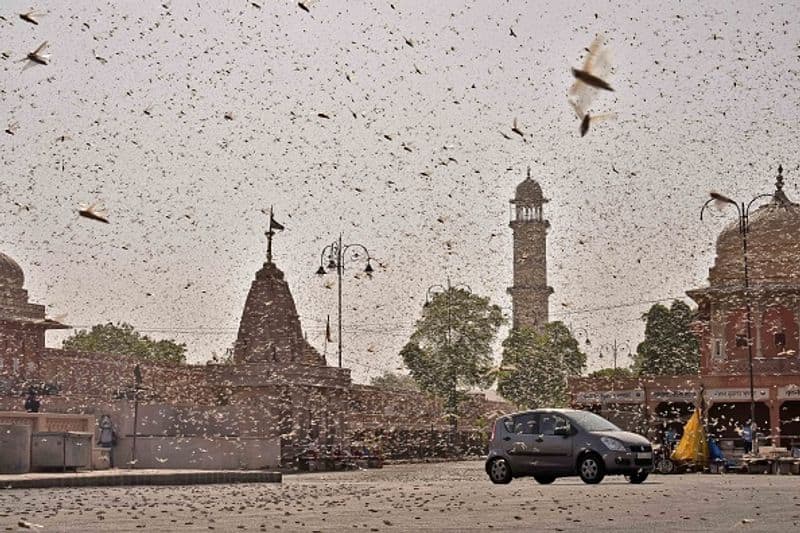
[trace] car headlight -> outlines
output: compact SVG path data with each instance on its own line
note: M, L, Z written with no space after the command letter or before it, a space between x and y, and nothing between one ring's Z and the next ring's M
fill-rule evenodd
M609 450L614 451L627 451L625 446L619 440L609 437L604 436L600 439L604 446L606 446Z

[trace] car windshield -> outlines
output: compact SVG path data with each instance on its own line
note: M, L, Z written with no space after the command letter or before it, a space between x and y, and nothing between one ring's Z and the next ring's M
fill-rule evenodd
M568 417L586 431L621 431L620 428L607 420L593 413L579 411L577 412L569 413Z

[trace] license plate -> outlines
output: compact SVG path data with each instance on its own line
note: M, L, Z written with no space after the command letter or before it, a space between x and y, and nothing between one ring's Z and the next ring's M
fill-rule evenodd
M636 453L636 458L639 459L651 459L652 457L652 453L650 452L639 452L641 453Z

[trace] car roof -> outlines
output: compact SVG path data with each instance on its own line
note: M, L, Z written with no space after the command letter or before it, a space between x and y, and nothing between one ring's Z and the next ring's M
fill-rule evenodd
M503 415L498 418L514 417L518 415L536 413L567 413L584 412L584 411L575 409L561 408L539 408L535 409L520 411Z

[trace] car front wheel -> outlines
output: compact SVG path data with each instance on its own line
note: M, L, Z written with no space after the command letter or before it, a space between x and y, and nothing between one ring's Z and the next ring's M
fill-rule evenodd
M649 473L644 470L640 470L635 473L626 476L629 482L633 484L640 484L644 482L647 478Z
M510 466L507 460L501 457L496 457L490 462L488 469L489 476L491 481L496 484L506 484L510 483L512 476Z
M605 474L604 469L604 465L601 458L594 453L588 453L582 457L578 465L578 472L581 480L588 484L596 484L601 482Z

